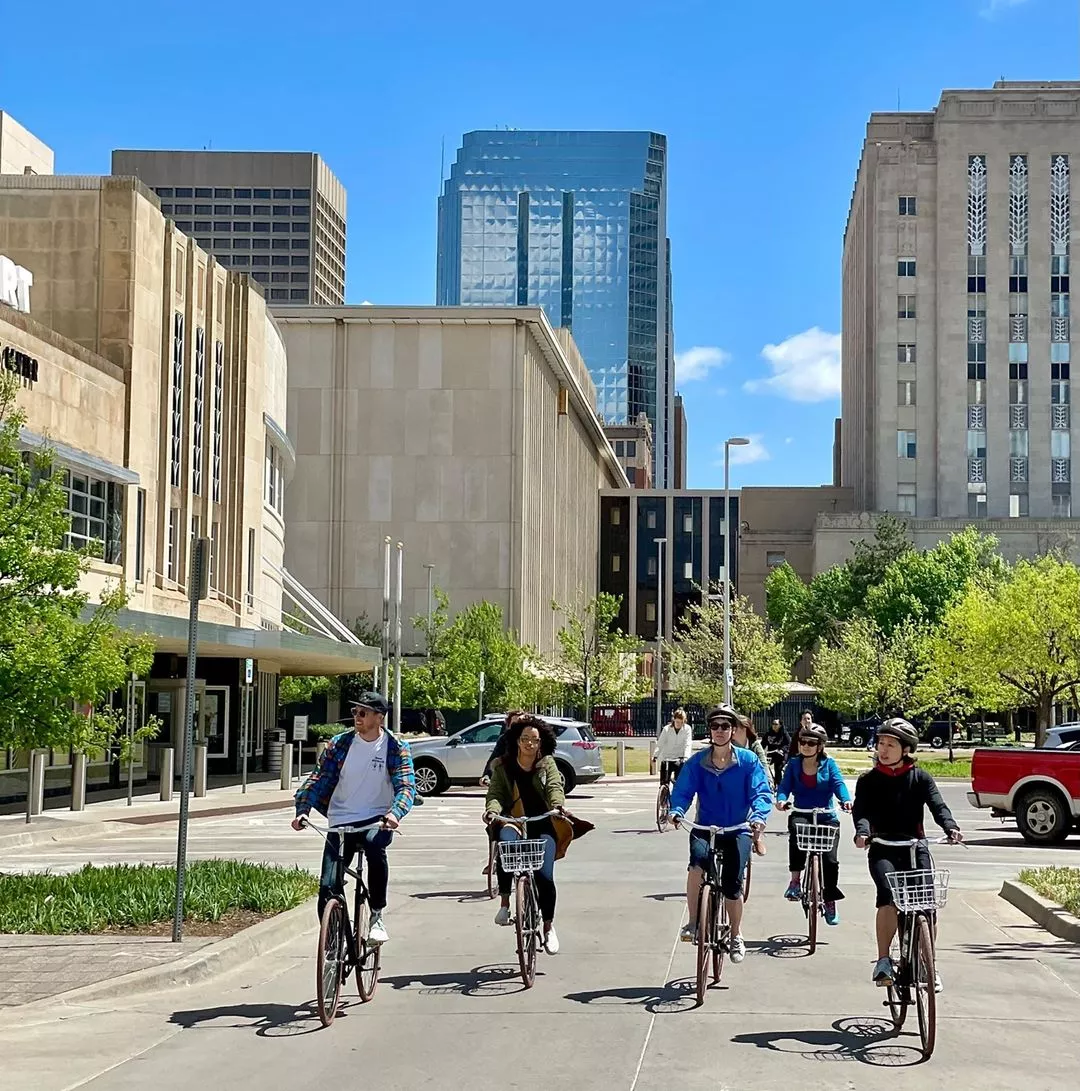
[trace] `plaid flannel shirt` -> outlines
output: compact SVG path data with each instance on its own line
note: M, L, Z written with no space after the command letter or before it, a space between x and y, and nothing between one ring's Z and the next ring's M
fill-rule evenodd
M296 816L306 815L312 808L326 817L332 795L339 781L341 770L355 734L353 729L333 737L315 768L295 794ZM386 732L388 740L387 753L387 772L393 783L395 798L390 813L400 820L411 810L415 797L415 780L410 746L406 741L400 740L390 732Z

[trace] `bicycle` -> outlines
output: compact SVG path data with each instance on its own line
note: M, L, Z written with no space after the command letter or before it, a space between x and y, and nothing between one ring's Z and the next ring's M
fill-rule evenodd
M489 837L489 849L487 866L485 870L485 874L487 882L486 888L489 899L494 899L498 893L496 868L497 842Z
M671 786L667 778L661 784L658 791L656 803L656 822L658 831L662 833L670 826L671 796ZM661 770L663 771L665 765L671 765L675 767L669 778L671 783L676 779L684 763L680 762L661 762Z
M698 902L697 928L696 993L699 1007L704 1003L711 960L712 984L718 983L721 977L724 957L730 950L730 926L728 922L726 901L720 889L720 879L723 850L717 843L717 838L726 834L750 829L748 822L729 827L703 826L683 818L679 823L694 831L709 834L709 864L703 871L703 879Z
M914 994L924 1061L931 1057L936 1043L936 967L935 948L936 912L947 904L949 870L917 868L916 850L919 839L891 841L873 837L869 841L886 847L911 849L911 870L890 872L886 877L898 914L897 942L899 955L892 984L887 987L887 1003L897 1034L901 1031ZM934 840L934 844L961 843L946 837Z
M491 821L512 826L519 832L519 840L492 842L498 846L499 860L503 871L512 876L514 889L514 911L512 915L515 926L519 966L524 986L527 990L534 984L537 952L543 941L543 926L533 874L543 866L545 843L543 839L525 840L525 830L528 824L561 815L560 810L552 810L540 816L519 818L497 815Z
M808 944L810 956L816 953L818 921L824 914L824 902L822 892L822 877L821 858L833 850L839 838L840 824L818 823L818 815L827 815L835 818L835 812L830 808L796 808L789 806L784 809L791 811L793 817L800 815L811 815L811 822L793 822L798 849L806 854L801 895L800 899L808 924Z
M326 902L321 916L317 964L317 1001L319 1017L324 1027L331 1026L339 1007L341 988L355 969L358 990L362 1003L370 1002L376 990L381 958L379 945L368 944L367 937L371 916L367 889L362 878L359 858L355 869L342 866L341 893L336 893ZM330 832L339 834L337 852L339 865L343 864L344 838L346 834L365 832L377 823L383 828L387 828L383 819L360 825L341 826L323 829L305 816L302 824L315 830L326 840ZM344 892L344 880L346 875L356 879L353 920L351 928Z

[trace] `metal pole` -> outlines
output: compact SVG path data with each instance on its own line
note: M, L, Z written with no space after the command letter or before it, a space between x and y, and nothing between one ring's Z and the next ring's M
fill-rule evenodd
M393 725L395 732L400 733L401 713L402 632L403 572L403 558L404 546L400 540L397 544L397 580L395 596L395 655L394 680Z
M242 794L246 794L247 788L249 735L249 722L251 703L251 686L245 682L242 692L241 727L242 786Z
M127 805L132 807L133 803L134 725L136 705L135 690L136 674L132 672L129 684L128 705L128 764L127 787Z
M182 764L176 871L176 894L172 942L182 941L183 928L189 798L194 734L196 657L197 659L199 601L203 597L204 571L208 552L209 540L192 536L189 583L189 598L190 602L188 636L185 703L182 743Z
M662 651L664 610L663 603L664 575L663 560L663 548L666 543L666 538L655 538L657 549L657 615L656 686L656 731L657 737L662 729Z
M384 668L382 680L382 694L385 700L389 697L390 624L391 566L391 537L387 535L384 539L384 573L382 635L381 654Z
M724 566L723 592L724 602L723 629L724 704L731 704L731 654L730 625L731 597L730 593L731 547L732 530L731 523L731 506L729 470L730 462L730 442L725 440L724 447Z
M426 647L426 657L430 663L431 655L431 640L433 613L433 574L434 564L428 563L423 566L427 571L427 624Z

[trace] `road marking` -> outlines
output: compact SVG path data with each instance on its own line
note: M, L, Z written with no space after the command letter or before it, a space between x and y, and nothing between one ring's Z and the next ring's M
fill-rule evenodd
M645 1057L658 1014L654 1011L651 1016L636 1069L630 1086L629 1091L635 1091L639 1080ZM680 936L677 930L664 978L665 988L671 978L671 972L675 955L680 943ZM681 929L682 916L680 915L679 925Z

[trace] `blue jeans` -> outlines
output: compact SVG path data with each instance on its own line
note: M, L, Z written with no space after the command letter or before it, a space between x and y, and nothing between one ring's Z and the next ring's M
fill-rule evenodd
M744 876L751 849L751 835L749 831L741 831L736 833L724 835L717 838L717 846L723 850L720 879L720 886L724 897L730 900L738 899L742 894ZM690 834L690 860L688 870L695 867L706 869L709 865L710 850L708 837L695 831Z
M556 848L554 836L547 832L542 833L535 830L529 836L530 840L536 839L545 841L544 860L542 868L533 873L537 896L542 918L545 923L553 920L555 912L557 894L553 876ZM504 898L510 895L512 876L505 872L497 855L497 871L499 892ZM498 841L516 841L519 836L517 830L509 826L503 825L499 828Z
M332 896L341 895L343 888L343 869L349 866L358 852L362 850L367 862L366 882L372 913L382 911L386 907L389 871L386 849L390 845L393 835L391 831L373 826L364 832L344 834L343 856L338 857L338 846L342 835L332 831L327 836L323 853L318 904L318 912L320 920L325 906Z

